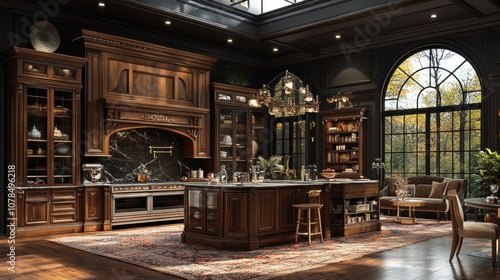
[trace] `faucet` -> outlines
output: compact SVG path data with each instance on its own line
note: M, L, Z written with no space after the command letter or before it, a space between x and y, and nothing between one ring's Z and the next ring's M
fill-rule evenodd
M290 155L286 155L285 158L286 156L286 166L285 171L286 175L289 179L294 178L295 178L296 174L296 170L294 169L290 169L289 167Z

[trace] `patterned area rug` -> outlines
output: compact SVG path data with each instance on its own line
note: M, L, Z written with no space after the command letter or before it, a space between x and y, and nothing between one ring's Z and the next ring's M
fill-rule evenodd
M347 237L326 239L323 243L316 241L309 247L305 239L296 244L281 245L268 247L254 251L227 251L217 250L203 246L186 244L180 241L180 236L184 225L170 225L132 229L111 231L104 233L55 238L50 241L78 249L141 266L168 274L188 279L268 279L288 274L311 269L334 263L356 258L372 253L388 250L446 235L451 233L451 223L433 220L419 219L417 225L402 225L394 222L394 217L386 217L381 219L382 223L382 231L359 234Z

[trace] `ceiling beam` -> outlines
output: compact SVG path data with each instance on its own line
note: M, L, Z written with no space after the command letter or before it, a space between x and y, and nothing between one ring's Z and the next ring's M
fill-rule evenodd
M468 3L462 0L452 0L450 1L464 8L465 9L470 12L477 17L483 17L484 15L484 14L472 6Z
M500 8L500 0L489 0L490 3L499 8Z

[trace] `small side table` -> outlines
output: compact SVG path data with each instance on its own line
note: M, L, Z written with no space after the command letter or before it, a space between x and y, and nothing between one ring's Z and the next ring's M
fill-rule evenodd
M420 207L425 205L425 201L421 200L411 199L405 201L401 200L394 199L390 201L391 204L397 207L397 211L396 222L403 224L416 224L417 220L415 216L415 209L416 207ZM408 217L409 218L401 218L400 215L400 207L408 207L409 212Z

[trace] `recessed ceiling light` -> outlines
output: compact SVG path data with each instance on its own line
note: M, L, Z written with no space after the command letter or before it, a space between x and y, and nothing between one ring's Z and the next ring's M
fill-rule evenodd
M233 43L233 39L229 38L227 39L227 43Z
M171 25L171 21L169 20L165 20L165 25Z
M104 1L100 1L99 3L98 1L98 6L101 7L105 7L105 2Z
M431 14L430 17L433 18L437 18L437 14Z
M278 48L273 48L273 52L278 52Z
M335 36L336 39L340 39L341 37L342 36L338 34L336 35Z

